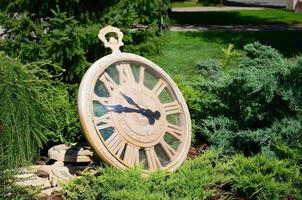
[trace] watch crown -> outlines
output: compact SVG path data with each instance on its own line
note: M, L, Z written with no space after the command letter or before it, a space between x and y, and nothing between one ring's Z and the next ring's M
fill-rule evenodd
M105 26L107 27L102 28L99 32L98 36L100 40L104 43L105 48L110 48L112 51L112 53L119 53L121 52L119 48L125 44L122 42L123 36L124 34L118 28L111 26ZM109 33L115 33L117 38L113 37L110 37L108 42L105 36Z

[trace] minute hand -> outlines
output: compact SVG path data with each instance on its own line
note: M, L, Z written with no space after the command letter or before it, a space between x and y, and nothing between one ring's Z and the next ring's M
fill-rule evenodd
M157 120L159 119L161 115L159 111L154 111L154 112L149 109L147 109L141 108L137 103L136 104L132 98L126 95L121 92L120 92L123 97L124 98L125 98L127 102L131 105L133 105L139 109L140 109L143 115L150 119L151 118L153 118ZM151 121L155 121L156 120L151 120ZM154 124L154 123L155 122L151 123ZM148 121L150 122L150 120Z
M120 92L123 98L125 98L127 102L131 105L133 105L138 108L141 109L141 107L137 104L136 104L132 98L128 96L127 96L121 92Z

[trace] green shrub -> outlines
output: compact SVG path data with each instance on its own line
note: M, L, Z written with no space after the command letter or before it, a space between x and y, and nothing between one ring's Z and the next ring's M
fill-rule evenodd
M0 199L3 200L17 200L15 199L21 200L25 200L32 199L30 200L42 199L42 195L40 195L40 190L37 188L32 188L19 186L15 184L16 182L14 176L17 172L13 170L8 170L0 166L0 179L2 186L1 188L0 186Z
M68 14L68 16L74 16L78 20L84 23L94 20L94 21L102 16L102 11L107 7L111 5L117 1L104 0L100 1L96 0L92 0L88 2L83 0L76 0L56 1L46 2L30 0L29 1L9 0L2 0L1 3L0 11L5 12L13 16L16 13L22 13L24 12L28 13L32 13L32 18L45 18L51 16L51 10L55 10L59 8L61 12L64 12Z
M102 176L96 177L89 175L77 178L71 182L64 185L64 191L66 199L88 199L86 200L95 199L166 199L165 193L164 195L156 191L152 191L151 188L154 184L151 180L143 178L139 169L131 169L127 171L123 171L113 168L108 168L101 170ZM159 174L155 175L157 181L161 182L166 175L158 173Z
M55 78L47 71L52 65L48 62L41 62L29 63L25 65L20 64L17 60L10 58L1 52L0 57L0 115L0 166L13 167L17 167L30 164L38 153L40 148L42 148L46 141L50 143L65 142L76 142L82 134L79 134L80 129L77 117L75 103L71 101L68 92L68 87L51 79Z
M0 46L6 53L12 57L19 57L20 61L24 63L42 60L50 60L65 70L62 76L64 82L73 83L79 83L84 73L91 63L106 54L102 44L97 37L99 29L107 25L117 26L125 33L125 50L134 53L145 55L157 53L164 40L160 36L163 29L167 28L168 18L169 1L154 0L150 1L134 0L136 1L122 0L113 2L107 1L102 3L96 2L77 1L49 2L30 1L22 2L16 0L14 1L4 1L0 9L0 24L5 29L3 35L5 39L0 41ZM142 24L148 27L144 30L130 30L134 24Z
M0 43L1 46L10 56L19 57L20 61L27 63L28 62L43 60L50 60L65 70L62 74L63 80L73 83L78 83L85 71L89 66L91 62L97 59L97 55L100 55L103 51L97 37L98 30L100 26L99 24L79 26L79 22L73 17L69 17L64 13L54 11L53 16L38 23L31 20L26 14L20 15L18 19L12 18L6 19L6 16L2 19L7 23L4 27L11 30ZM50 71L53 73L58 73L55 71Z
M228 184L230 184L231 188L232 195L235 196L244 197L248 199L272 199L276 200L290 198L300 199L302 194L301 188L302 186L302 180L300 170L296 165L292 165L292 163L284 160L271 159L261 154L259 154L253 157L244 157L243 155L239 155L235 156L224 166L227 173L228 180Z
M138 0L113 0L115 1L105 0L102 1L94 0L88 2L83 0L67 0L63 2L55 1L49 2L45 2L30 0L31 1L6 0L2 0L0 11L4 12L12 16L16 13L31 13L30 19L43 19L52 16L52 10L58 10L63 13L65 13L69 17L73 16L78 21L84 24L98 21L105 17L112 19L115 18L121 20L131 17L136 19L132 21L126 20L125 22L132 26L131 21L142 24L148 24L155 23L164 28L167 28L168 14L167 12L171 5L168 0L152 0L148 1ZM113 13L105 16L104 13L108 12L108 8ZM131 13L127 11L132 11Z
M197 90L194 85L195 80L188 81L184 81L183 77L179 76L174 76L173 78L177 85L181 91L185 99L190 112L190 114L192 125L192 135L191 140L193 143L197 142L196 137L197 128L196 123L196 119L197 121L200 116L201 111L202 113L202 107L203 101L205 101L207 97L205 93L202 93Z
M165 191L169 191L169 197L173 199L207 199L214 196L220 186L221 182L225 179L224 174L217 171L215 167L219 162L220 152L218 151L208 150L203 154L195 159L186 161L180 169L175 173L171 175L171 178L166 181L167 186Z
M50 75L47 71L43 70L43 65L48 63L34 63L23 65L1 53L0 56L0 106L0 158L0 165L5 165L11 167L15 167L21 165L28 164L33 158L37 154L38 150L47 139L44 134L45 126L44 116L48 114L46 107L49 105L47 99L48 91L52 90L53 88L49 79Z
M214 163L218 162L218 152L212 151L207 151L206 153L194 160L186 161L184 165L175 173L171 173L163 171L157 171L146 177L142 176L141 170L137 168L124 171L112 168L106 168L101 170L101 175L97 177L86 175L82 177L79 177L67 183L63 187L63 191L67 199L139 199L206 199L213 196L218 187L217 183L222 179L222 173L215 174Z
M302 99L301 92L302 80L301 82L302 67L301 62L295 63L290 63L283 59L281 55L275 50L270 47L262 45L258 43L254 43L245 46L246 57L239 61L239 67L231 67L225 72L222 66L212 61L212 71L207 71L204 64L200 64L196 67L204 74L204 78L199 82L199 89L202 93L206 93L208 97L202 108L200 130L203 134L207 136L210 143L224 149L224 152L229 153L240 151L248 155L254 154L262 151L268 154L273 154L275 144L283 144L293 147L301 141L302 135L301 124L302 120L301 115L301 103L298 99Z
M262 199L274 199L278 200L284 198L300 199L302 194L301 187L302 181L300 168L290 161L267 157L263 154L259 154L253 157L246 157L242 155L236 155L228 157L222 156L221 152L216 150L207 150L204 154L193 160L188 160L184 164L177 172L173 173L162 171L155 172L148 176L142 176L140 169L136 168L125 171L121 171L113 168L100 169L100 175L96 177L87 174L83 176L66 183L63 187L63 193L67 199L219 199L229 198Z
M54 83L55 90L49 91L47 98L51 106L47 107L47 113L52 113L45 116L45 125L49 131L47 131L44 133L48 140L48 145L51 145L59 143L75 143L83 140L83 136L80 125L77 113L76 98L78 86L77 84L73 85L70 85L58 83Z
M293 161L293 163L302 165L302 145L300 144L295 147L289 147L281 143L278 143L274 145L275 149L273 150L277 152L278 156L279 157L283 159L287 159Z

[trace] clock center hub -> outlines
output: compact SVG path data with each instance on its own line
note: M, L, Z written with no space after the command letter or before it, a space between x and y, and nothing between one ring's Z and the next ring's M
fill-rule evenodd
M120 113L113 113L113 119L116 125L116 127L123 137L128 141L137 144L138 146L147 147L153 146L160 141L163 136L165 132L164 130L165 124L164 116L162 114L162 106L160 102L156 96L149 90L143 86L136 84L126 84L118 90L113 97L114 104L120 105L124 108L124 112Z

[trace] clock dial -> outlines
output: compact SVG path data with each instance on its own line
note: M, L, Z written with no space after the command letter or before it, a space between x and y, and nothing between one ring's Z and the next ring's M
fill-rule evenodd
M139 56L132 54L120 53L118 60L113 54L111 59L104 59L96 62L83 78L79 93L79 113L87 116L80 118L86 137L96 151L97 154L109 163L121 168L132 167L136 165L141 165L146 172L158 169L166 169L175 170L184 160L188 151L190 143L190 120L187 108L182 96L175 84L160 68L153 63ZM89 84L89 87L84 87L83 84Z

